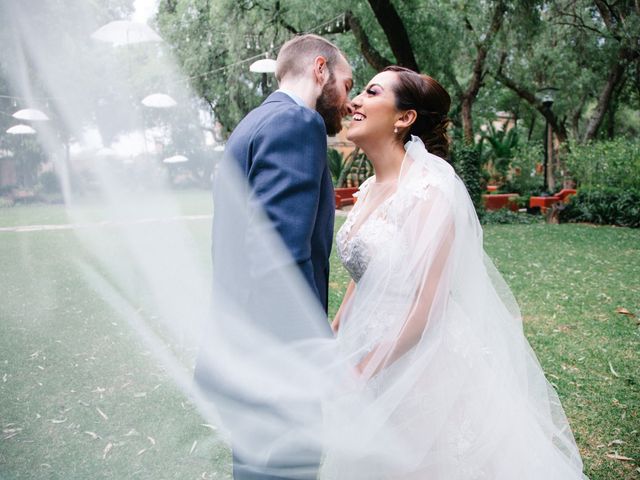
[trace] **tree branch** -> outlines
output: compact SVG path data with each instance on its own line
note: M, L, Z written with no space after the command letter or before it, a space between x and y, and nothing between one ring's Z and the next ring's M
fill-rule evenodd
M346 23L354 35L359 44L362 53L366 60L372 67L378 71L393 63L381 55L371 44L358 19L351 11L347 11L345 14Z
M556 134L560 142L566 141L567 137L567 132L563 122L561 122L555 114L549 108L545 107L541 101L537 99L534 93L519 85L513 80L505 75L502 71L502 65L494 75L494 76L499 82L516 93L519 97L526 101L545 117Z
M600 36L605 37L609 36L608 33L600 31L598 29L585 24L582 21L580 24L568 22L556 21L552 21L553 24L558 25L570 26L576 28L581 29L585 29L593 32L599 35Z
M477 42L476 47L477 51L472 73L471 79L465 91L460 94L462 112L463 132L465 142L469 144L473 144L472 106L482 85L482 81L485 74L484 70L487 54L495 36L501 29L506 11L506 6L503 0L498 0L495 5L490 25L485 35L483 40Z
M385 34L398 65L411 69L415 71L420 71L412 49L408 33L402 20L390 0L368 0L378 22L382 28Z
M587 142L594 139L601 125L606 113L610 106L614 91L623 79L627 64L624 60L624 52L621 50L618 61L613 64L609 73L606 83L604 84L598 97L598 102L594 111L588 122L583 141Z
M281 9L281 5L279 0L275 4L274 13L274 17L275 21L285 28L288 31L294 35L301 33L300 31L288 23L284 18L283 12Z

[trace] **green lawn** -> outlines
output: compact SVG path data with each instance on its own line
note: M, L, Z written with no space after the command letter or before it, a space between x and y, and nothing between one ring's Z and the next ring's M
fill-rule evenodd
M72 230L25 232L0 231L0 479L45 478L75 479L100 478L228 478L228 474L211 474L229 463L228 453L190 405L117 313L88 285L77 261L93 262ZM640 332L636 318L615 312L622 307L636 314L640 309L640 230L578 225L549 226L543 224L486 226L485 247L517 296L524 316L526 333L550 381L557 387L592 480L640 479L640 377ZM65 223L68 217L62 206L35 205L0 209L0 227ZM179 193L180 212L191 215L210 213L208 193ZM192 219L188 224L203 264L208 263L209 221ZM333 315L349 278L333 256L330 307ZM109 214L95 206L85 208L86 219L109 220ZM117 241L105 226L102 242ZM630 457L635 461L615 460L606 454Z

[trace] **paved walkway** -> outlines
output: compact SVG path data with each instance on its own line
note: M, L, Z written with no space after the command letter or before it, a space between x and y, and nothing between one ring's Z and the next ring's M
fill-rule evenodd
M154 223L166 223L187 221L196 220L211 220L213 215L189 215L187 216L177 216L162 218L150 218L127 221L107 221L82 223L39 225L32 225L8 227L0 227L0 232L31 232L44 231L67 230L72 230L90 228L96 228L111 227L133 225L140 225Z
M150 218L128 221L108 221L81 223L61 224L50 224L30 225L7 227L0 227L0 232L22 232L20 233L30 232L83 229L90 228L97 228L147 224L154 223L166 223L187 221L200 220L211 220L213 215L189 215L185 216L177 216L162 218ZM346 217L351 207L351 205L335 212L337 217Z

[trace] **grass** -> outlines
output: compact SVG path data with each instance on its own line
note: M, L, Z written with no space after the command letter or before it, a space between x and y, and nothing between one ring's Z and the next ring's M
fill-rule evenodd
M28 478L228 478L228 453L197 413L114 310L89 287L76 261L94 261L71 230L24 232L0 231L0 479ZM556 386L582 453L586 472L592 480L640 479L640 378L640 333L636 318L615 312L622 307L635 314L640 310L640 230L582 225L532 225L492 225L485 227L485 248L515 293L523 312L526 333L550 381ZM62 206L34 205L0 209L0 227L34 224L66 223L68 217ZM333 254L329 314L336 312L349 279ZM177 197L183 214L209 214L209 194L181 192ZM209 221L193 221L187 225L195 238L201 262L208 263ZM87 218L108 219L108 214L95 206L86 208ZM117 242L108 229L104 229L104 243ZM635 461L610 459L607 454L629 457Z

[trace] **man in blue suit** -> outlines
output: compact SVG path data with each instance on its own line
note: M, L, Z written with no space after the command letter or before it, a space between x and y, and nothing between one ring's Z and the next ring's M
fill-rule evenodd
M229 161L235 161L248 181L251 191L271 221L316 296L326 311L328 300L329 255L331 250L335 205L333 186L327 163L327 135L335 135L340 131L342 118L349 113L348 94L352 86L351 69L345 58L335 46L323 38L313 35L304 35L292 39L284 45L278 55L276 73L280 88L249 114L239 123L227 141L225 155Z
M285 43L278 54L276 72L279 88L239 123L228 140L219 178L225 178L224 171L236 170L248 185L247 202L257 204L279 236L319 304L326 312L328 305L329 258L332 244L335 206L334 192L327 162L327 135L336 135L340 130L343 117L350 113L349 93L353 85L351 69L344 56L335 45L317 35L301 35ZM266 276L256 272L262 260L260 247L253 248L252 237L260 244L258 228L236 211L229 186L219 179L214 188L214 221L213 234L214 288L228 303L230 298L263 330L287 343L309 335L309 329L297 333L295 325L280 325L277 321L281 312L269 300L270 296L283 297L282 285L278 285L277 275ZM296 479L315 478L321 452L295 447L272 457L261 464L242 451L242 438L251 437L253 442L280 444L283 437L278 431L260 430L259 426L280 415L287 407L263 402L244 393L240 394L227 382L199 361L195 379L205 392L209 390L220 403L228 403L220 409L223 422L230 431L234 454L234 480ZM332 336L327 322L317 326L318 336ZM247 415L252 415L255 421L246 420Z

